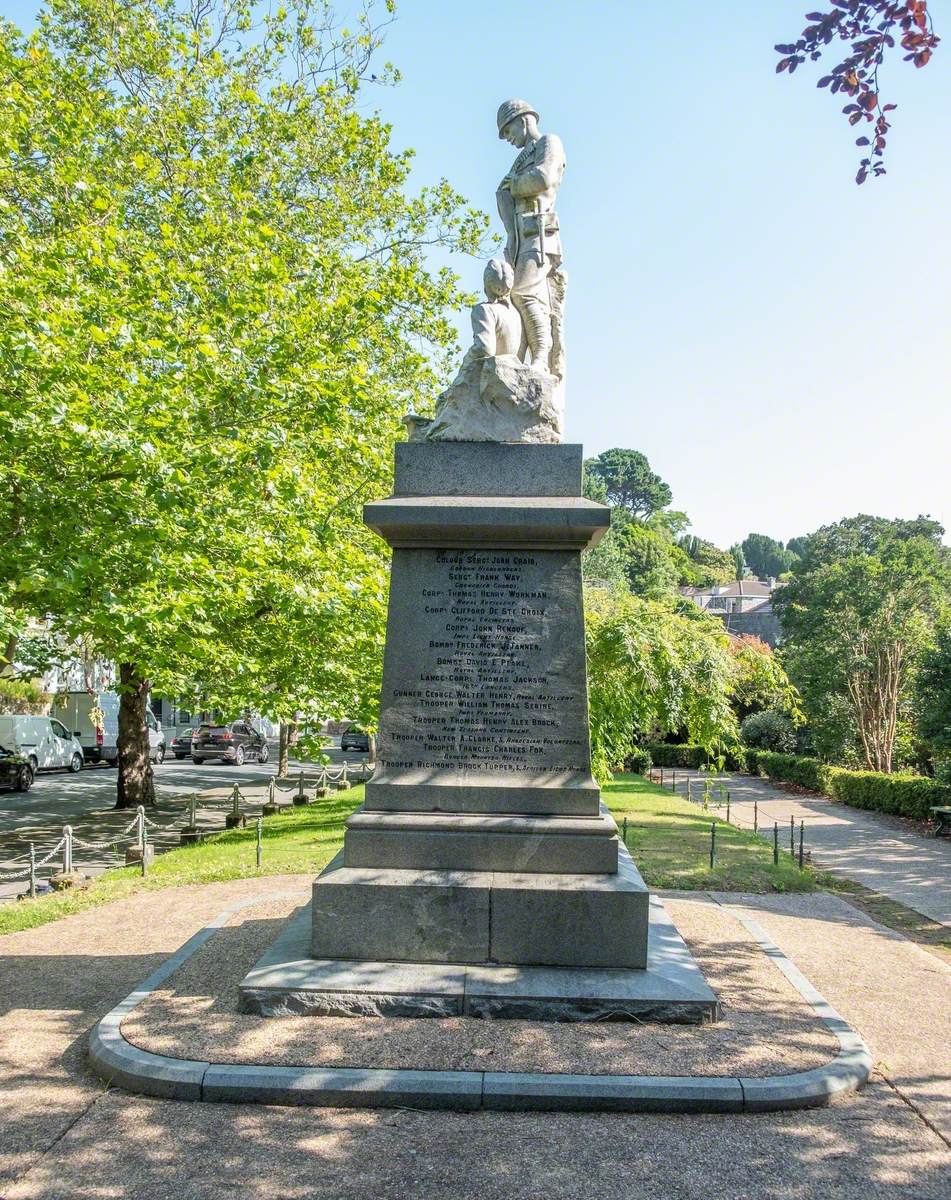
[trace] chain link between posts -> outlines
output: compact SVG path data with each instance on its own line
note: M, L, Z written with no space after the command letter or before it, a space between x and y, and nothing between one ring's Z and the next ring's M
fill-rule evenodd
M179 828L177 824L163 825L148 818L140 805L134 818L121 830L107 839L99 841L86 841L77 837L70 826L64 826L64 835L41 858L37 858L34 851L9 859L8 864L23 863L11 869L0 869L0 882L31 881L31 893L35 886L39 869L47 865L59 854L63 854L62 868L65 873L72 872L73 850L78 848L89 851L111 851L118 857L121 843L128 838L130 848L135 847L141 855L143 875L148 841L145 831L151 829L170 833ZM322 766L310 786L316 788L318 794L332 783L349 784L351 775L358 775L364 782L373 772L369 763L350 764L345 761L338 768ZM275 790L285 793L296 792L302 799L306 793L305 772L301 771L297 779L285 785L273 777L269 782L266 803L276 804ZM253 803L236 784L225 802L232 812L240 816L240 803ZM193 828L197 796L192 796L186 808L185 829ZM258 838L257 859L260 867L261 847ZM202 806L207 808L219 798L212 798Z

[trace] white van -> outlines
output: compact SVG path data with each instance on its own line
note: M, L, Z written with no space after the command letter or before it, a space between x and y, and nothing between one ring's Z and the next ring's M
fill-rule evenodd
M41 770L66 769L77 773L83 765L83 749L80 743L58 719L48 717L13 714L0 714L0 745L11 752L18 753L29 759L34 771Z
M52 706L52 712L74 735L80 742L85 760L89 762L107 762L111 766L117 766L118 756L117 750L119 697L116 693L91 694L85 691L76 691L57 695ZM165 735L151 712L147 708L146 717L149 734L150 758L158 764L164 760L166 745ZM93 718L93 714L97 706L101 713L100 725Z

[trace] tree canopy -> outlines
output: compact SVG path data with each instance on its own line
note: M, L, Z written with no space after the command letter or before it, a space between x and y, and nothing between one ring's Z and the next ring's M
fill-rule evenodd
M615 448L603 452L595 458L585 461L585 477L599 494L586 493L592 498L602 497L604 502L621 508L635 518L646 519L671 503L672 495L669 485L651 469L645 455L637 450Z
M346 707L364 714L378 674L374 654L385 612L384 548L360 526L360 502L388 484L390 450L402 412L434 391L444 352L456 344L447 314L463 300L452 274L427 267L427 246L474 249L486 223L444 182L409 196L410 154L391 151L388 127L366 107L363 91L380 36L366 13L350 32L339 29L321 0L295 0L274 10L249 0L138 0L118 8L105 0L50 0L32 38L0 24L0 277L0 355L4 364L0 481L0 595L9 624L24 613L49 614L55 631L86 638L123 668L123 691L139 704L130 717L143 730L144 684L172 695L200 690L209 699L268 697L272 710ZM131 787L144 773L141 735L123 778Z

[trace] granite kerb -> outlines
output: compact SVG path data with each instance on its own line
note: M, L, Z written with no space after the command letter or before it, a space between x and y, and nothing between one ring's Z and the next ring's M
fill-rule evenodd
M147 1051L127 1041L120 1023L239 910L290 894L262 892L231 906L191 938L154 973L107 1014L89 1033L89 1059L94 1070L108 1083L135 1093L165 1098L212 1102L349 1107L409 1106L429 1109L587 1111L732 1112L774 1111L825 1105L837 1094L858 1089L868 1081L872 1065L871 1053L860 1036L827 1002L749 917L728 905L723 906L740 921L836 1035L841 1051L820 1069L757 1078L694 1076L623 1076L493 1072L384 1070L243 1065L184 1060Z

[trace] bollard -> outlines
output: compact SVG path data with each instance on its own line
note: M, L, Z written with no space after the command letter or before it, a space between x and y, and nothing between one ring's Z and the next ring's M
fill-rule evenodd
M773 864L778 866L779 860L779 844L778 821L774 821L773 855Z
M259 870L262 865L263 843L263 817L258 817L256 823L256 865Z
M800 871L804 869L804 821L801 820L800 824L799 837L798 864Z
M145 878L147 871L148 848L147 837L147 831L143 818L142 829L142 845L141 868L141 876Z
M267 800L262 807L262 816L268 816L275 815L280 811L276 801L275 786L275 782L272 776L268 786Z
M202 836L197 827L197 817L196 813L197 797L194 793L189 800L189 824L183 828L180 834L180 846L188 845L197 843L202 840Z
M758 802L754 799L754 823L753 828L754 832L758 832Z
M310 803L306 794L304 772L302 769L299 774L298 787L297 793L294 797L293 802L294 806L306 806Z
M689 776L687 780L686 797L688 802L692 802L692 789L693 781Z
M146 832L144 806L140 805L137 808L137 813L138 829L137 838L143 859L145 856Z
M672 769L671 776L671 788L672 792L676 792L676 771Z
M716 820L711 823L710 867L712 870L716 864Z
M729 790L727 790L726 797L726 821L729 825L730 819L731 803Z
M29 895L31 899L36 899L36 856L34 843L29 843Z
M63 849L63 865L62 869L64 875L70 875L73 870L73 865L72 828L69 824L63 827L64 848Z
M795 822L794 817L791 813L790 820L790 855L795 858Z
M232 829L240 827L245 824L245 819L240 810L240 789L235 783L232 794L232 812L226 815L225 819L226 829Z

